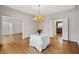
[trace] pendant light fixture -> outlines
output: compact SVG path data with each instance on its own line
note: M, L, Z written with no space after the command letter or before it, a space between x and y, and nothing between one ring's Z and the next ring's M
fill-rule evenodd
M40 22L44 20L44 16L40 15L40 5L38 5L39 11L39 15L35 16L34 20L38 22Z

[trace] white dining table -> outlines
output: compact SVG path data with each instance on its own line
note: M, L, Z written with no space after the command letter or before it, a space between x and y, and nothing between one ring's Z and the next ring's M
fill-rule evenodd
M37 35L39 34L34 34L30 36L30 38L29 43L30 41L29 46L34 47L40 52L44 49L50 44L50 40L47 34Z

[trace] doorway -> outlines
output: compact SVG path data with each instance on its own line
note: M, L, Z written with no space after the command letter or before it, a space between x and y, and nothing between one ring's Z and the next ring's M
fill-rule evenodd
M3 44L14 43L19 43L22 39L22 21L16 18L6 16L2 16L2 42Z
M62 36L62 21L57 21L56 24L56 35L58 36Z
M68 18L61 18L63 19L50 20L49 21L49 37L52 37L57 36L61 37L61 39L65 40L69 40L69 23L68 25L69 21L68 23Z

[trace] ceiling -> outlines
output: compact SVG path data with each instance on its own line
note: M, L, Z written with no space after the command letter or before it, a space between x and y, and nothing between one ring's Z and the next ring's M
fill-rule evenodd
M40 14L44 16L47 15L55 13L60 12L74 8L74 5L40 5ZM28 13L32 15L39 15L39 9L38 5L6 5L9 7L23 12Z

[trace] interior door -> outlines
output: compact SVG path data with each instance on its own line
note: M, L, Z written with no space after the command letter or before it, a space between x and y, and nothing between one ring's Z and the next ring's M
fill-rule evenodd
M63 25L62 26L62 37L64 40L68 40L69 38L69 32L68 28L69 30L68 18L64 18L62 21Z

